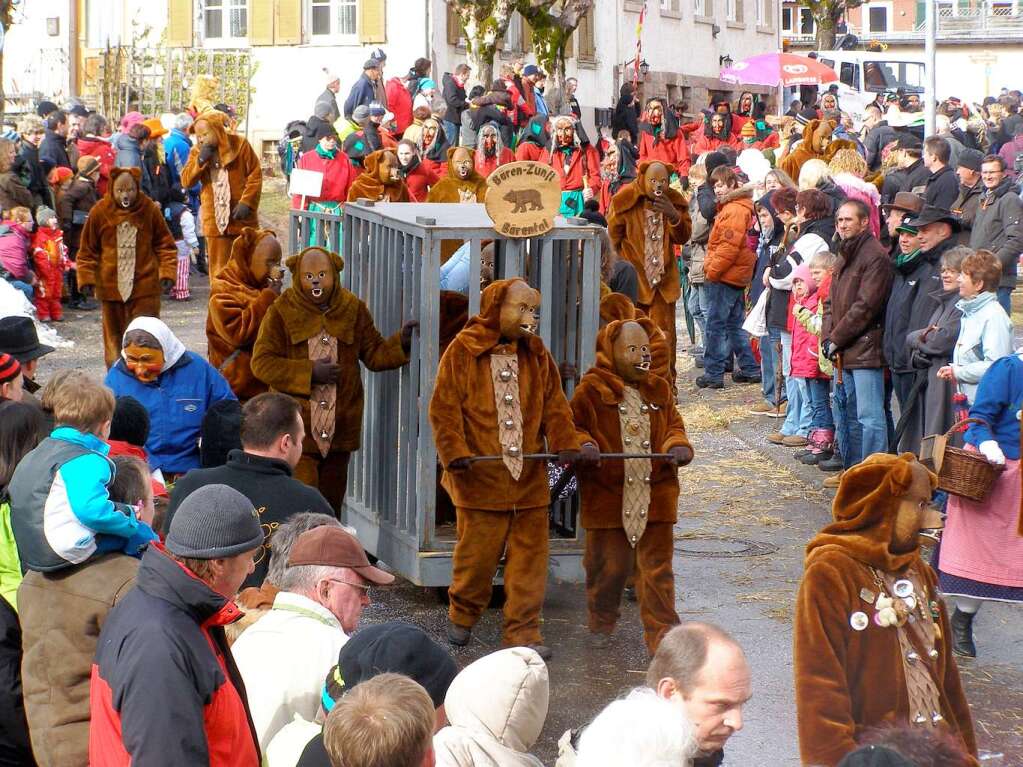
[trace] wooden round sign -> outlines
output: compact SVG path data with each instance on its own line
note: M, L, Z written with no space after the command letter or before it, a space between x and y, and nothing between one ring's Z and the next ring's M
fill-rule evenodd
M487 177L488 188L485 199L485 208L494 223L494 230L502 236L512 238L525 238L539 236L551 230L561 203L560 183L556 172L552 167L534 161L521 161L500 166Z

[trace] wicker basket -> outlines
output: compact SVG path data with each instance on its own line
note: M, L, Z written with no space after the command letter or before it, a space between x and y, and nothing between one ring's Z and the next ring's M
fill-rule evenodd
M952 446L946 442L958 428L969 423L986 423L978 419L968 418L954 424L944 435L945 444L938 471L938 489L978 502L984 500L1004 467L990 462L980 453Z

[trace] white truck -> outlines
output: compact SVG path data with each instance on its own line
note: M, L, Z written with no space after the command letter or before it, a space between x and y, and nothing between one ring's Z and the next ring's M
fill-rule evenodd
M922 56L917 56L883 51L877 52L835 50L815 52L817 60L835 70L839 78L837 82L839 103L843 111L861 115L864 107L876 98L877 94L881 92L901 90L907 93L923 94L925 86L925 64ZM785 102L798 97L798 89L785 89L794 92Z

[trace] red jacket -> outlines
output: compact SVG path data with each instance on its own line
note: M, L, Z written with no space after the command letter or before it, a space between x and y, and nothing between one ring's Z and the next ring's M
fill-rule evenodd
M524 99L520 90L512 78L507 78L502 80L511 97L512 108L508 114L514 126L517 127L521 124L519 118L521 108L524 103Z
M405 177L406 184L408 188L410 198L412 202L425 202L429 188L433 186L441 178L434 170L429 160L426 165L421 162L409 173Z
M385 91L387 99L387 107L394 115L394 121L397 127L396 132L400 136L413 121L413 100L403 81L397 77L393 77L385 83Z
M681 178L687 177L691 162L690 153L684 136L680 130L672 139L663 140L646 131L641 130L639 134L639 142L640 162L647 161L660 161L668 165Z
M487 178L498 167L515 161L515 156L510 149L506 147L502 147L501 152L491 157L486 157L482 149L478 147L475 153L475 169L482 177Z
M798 319L794 318L792 324L791 375L796 378L829 378L819 369L818 356L820 337L812 333L801 324ZM794 302L796 306L801 306L815 314L822 299L819 291L814 289L810 294Z
M545 149L530 141L526 141L519 144L515 152L515 161L544 161L540 158L545 154Z
M542 152L539 161L554 168L559 177L562 191L575 191L582 190L584 186L584 177L595 198L599 198L599 193L601 185L599 156L592 145L575 146L566 173L561 151L555 151L556 157L552 158L550 150L546 149Z
M358 170L353 166L346 154L339 149L335 150L335 155L333 159L322 158L314 149L303 153L295 168L319 172L324 174L320 195L316 197L305 197L306 206L311 202L346 202L348 195L348 191L358 174ZM302 198L296 195L292 197L292 209L299 209L302 205Z
M100 164L99 171L99 176L96 183L97 192L101 197L106 194L110 171L115 166L116 156L116 151L109 141L95 137L77 138L76 145L81 156L91 156L96 157Z
M724 146L739 150L739 142L735 134L729 134L729 140L723 140L701 133L693 144L693 153L699 155L708 152L715 151Z

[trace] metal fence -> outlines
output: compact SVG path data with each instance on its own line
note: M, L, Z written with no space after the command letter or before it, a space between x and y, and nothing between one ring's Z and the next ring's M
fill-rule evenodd
M412 346L410 363L399 370L362 374L366 391L362 448L352 456L345 511L366 549L418 585L443 586L450 584L454 528L437 529L437 460L428 413L439 361L440 296L440 251L443 240L467 241L471 250L469 315L479 312L480 252L487 241L495 241L495 275L500 278L520 276L542 292L540 335L558 363L570 363L582 372L593 364L599 313L599 241L596 227L572 225L559 218L553 231L529 241L498 238L482 204L346 204L343 216L292 210L289 231L289 251L295 253L307 244L341 243L345 266L341 283L366 302L381 333L394 333L406 319L419 321L419 333ZM581 531L576 528L577 498L552 504L551 568L555 579L570 581L581 580Z

